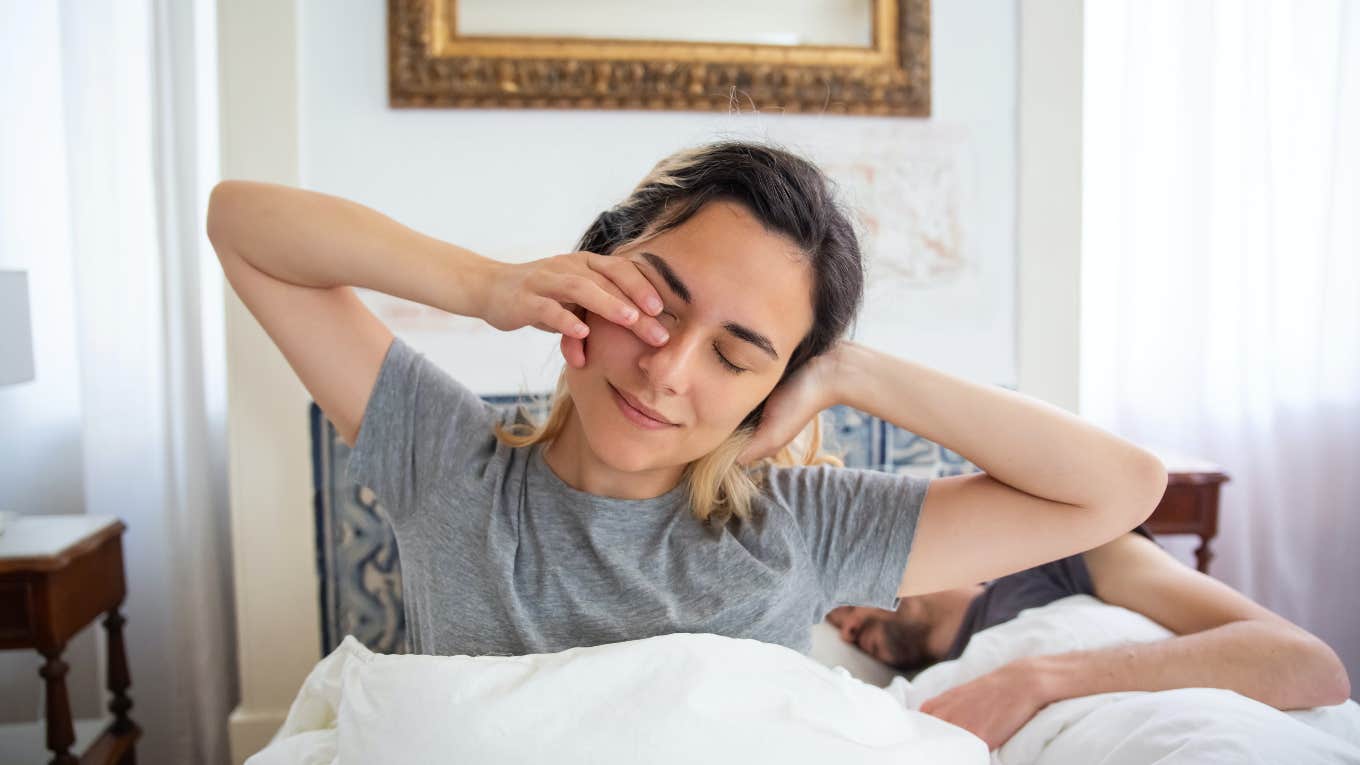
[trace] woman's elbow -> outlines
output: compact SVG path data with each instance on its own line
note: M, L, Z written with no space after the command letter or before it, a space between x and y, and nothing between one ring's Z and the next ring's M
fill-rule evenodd
M1269 655L1278 662L1282 676L1278 684L1280 692L1284 695L1276 707L1283 709L1303 709L1341 704L1350 698L1351 686L1346 668L1334 650L1323 640L1296 625L1274 625L1279 631L1278 640L1270 645Z
M1111 472L1104 485L1106 493L1103 498L1083 506L1094 542L1090 547L1095 547L1120 537L1146 521L1158 507L1166 491L1168 477L1166 467L1155 454L1136 448L1131 455L1125 458L1119 469Z
M217 183L210 193L206 217L206 233L210 242L217 246L224 244L231 233L233 202L240 192L241 181L224 180Z
M1107 542L1133 529L1148 519L1160 503L1167 489L1168 473L1160 458L1153 453L1130 444L1127 453L1120 455L1117 462L1105 473L1101 482L1102 496L1084 507L1092 511L1092 522L1100 524Z
M1127 511L1127 515L1123 520L1125 526L1121 531L1127 531L1146 521L1160 504L1165 494L1168 482L1168 471L1158 455L1143 449L1137 449L1131 457L1126 472L1125 502L1121 503Z
M1315 655L1317 664L1320 668L1319 674L1322 681L1318 685L1319 700L1316 706L1328 706L1343 703L1349 699L1351 694L1351 684L1345 666L1335 652L1324 641L1309 634L1311 641L1311 652Z
M1332 695L1331 705L1340 704L1350 699L1351 695L1351 687L1346 669L1342 666L1337 671L1335 678L1335 683Z

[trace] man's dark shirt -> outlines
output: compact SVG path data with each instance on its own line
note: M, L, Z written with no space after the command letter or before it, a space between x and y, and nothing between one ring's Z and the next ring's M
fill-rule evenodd
M960 628L944 660L956 659L962 654L972 636L982 630L1013 619L1023 610L1042 606L1066 597L1079 594L1095 595L1093 584L1082 554L1078 554L996 579L985 585L985 589L969 605ZM1141 525L1133 531L1149 539L1153 536Z

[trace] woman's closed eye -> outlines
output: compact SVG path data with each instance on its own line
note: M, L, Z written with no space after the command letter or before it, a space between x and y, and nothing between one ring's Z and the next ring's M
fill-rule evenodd
M721 351L718 345L717 341L713 341L712 346L717 361L721 364L725 371L734 374L741 374L749 371L749 370L734 363L725 356ZM678 321L678 317L669 311L662 311L657 317L659 322L663 317L667 317L671 321Z
M741 374L749 370L734 364L725 357L720 350L715 340L712 347L717 357L725 368L734 374Z

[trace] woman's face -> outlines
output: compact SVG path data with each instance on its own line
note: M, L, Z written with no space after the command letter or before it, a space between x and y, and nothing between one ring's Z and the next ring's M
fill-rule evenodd
M567 367L567 382L589 444L599 459L619 470L635 471L686 464L707 454L733 433L744 418L774 389L793 351L812 326L813 271L791 241L767 230L742 205L712 201L684 223L645 242L613 253L634 263L660 295L664 308L657 318L671 337L661 348L648 345L629 330L591 313L586 316L590 331L585 343L586 364L581 368ZM624 402L630 400L665 419L667 424L641 419Z

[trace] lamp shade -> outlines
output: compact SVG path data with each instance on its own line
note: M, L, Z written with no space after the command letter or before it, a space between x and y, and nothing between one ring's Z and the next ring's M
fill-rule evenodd
M23 271L0 270L0 386L30 381L34 379L34 373L27 273Z

